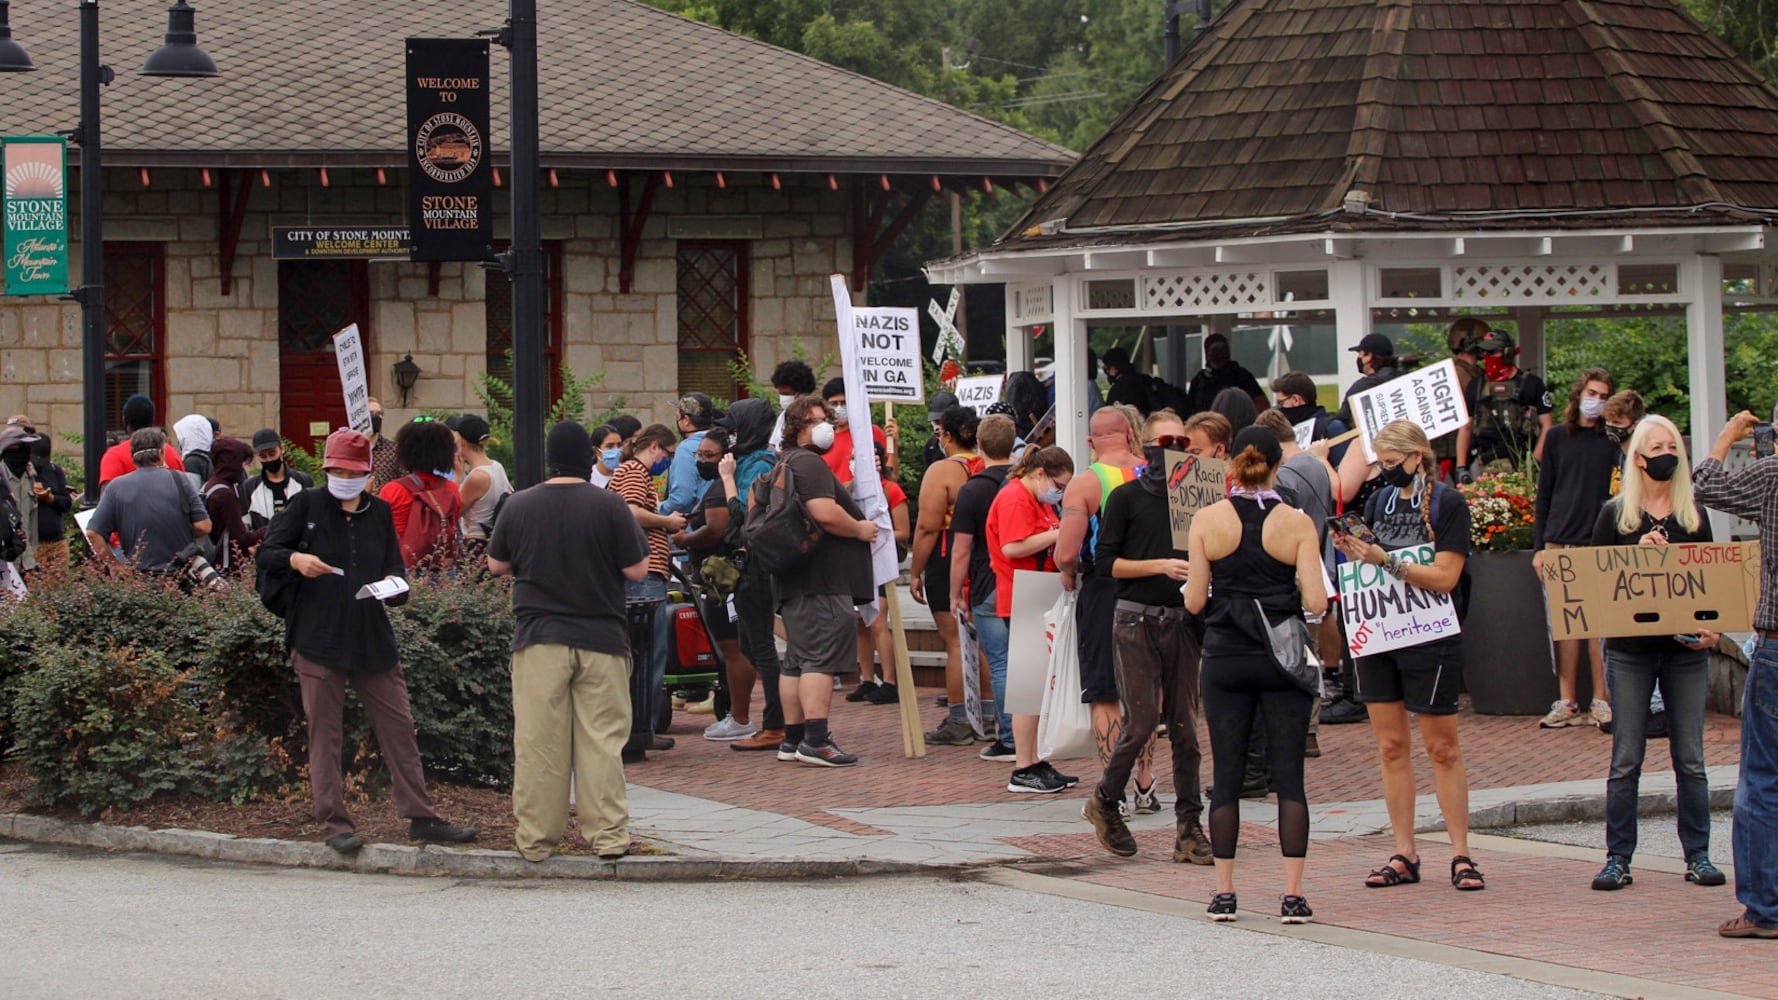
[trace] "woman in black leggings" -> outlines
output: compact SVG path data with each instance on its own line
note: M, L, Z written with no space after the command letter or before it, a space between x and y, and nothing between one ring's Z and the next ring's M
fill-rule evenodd
M1283 923L1306 923L1313 915L1301 892L1309 826L1303 779L1303 750L1314 697L1295 684L1274 659L1260 614L1272 625L1307 611L1317 615L1326 611L1327 597L1316 531L1308 516L1285 505L1273 485L1282 454L1278 438L1270 429L1255 426L1238 433L1231 448L1229 497L1194 516L1189 535L1190 568L1185 596L1186 609L1197 615L1208 606L1201 664L1202 701L1213 753L1215 782L1210 805L1210 834L1219 887L1208 911L1213 921L1235 920L1234 862L1239 826L1239 797L1248 743L1256 708L1264 707L1272 779L1278 795L1279 831L1286 877L1281 913Z

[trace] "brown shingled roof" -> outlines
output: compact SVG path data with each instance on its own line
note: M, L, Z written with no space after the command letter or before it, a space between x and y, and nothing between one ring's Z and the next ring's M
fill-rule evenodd
M604 167L874 171L1053 176L1074 159L1072 152L987 119L807 57L627 0L538 0L541 142L545 165ZM197 35L224 75L211 81L140 78L134 72L165 30L165 5L145 2L104 5L101 49L118 74L103 96L106 163L116 165L400 164L405 162L404 37L465 37L503 23L504 6L409 0L198 0ZM76 10L51 0L16 0L11 9L15 39L28 49L39 70L0 76L0 133L45 133L70 128L78 116ZM493 51L494 145L506 148L508 60L497 45Z
M1256 231L1414 227L1415 219L1340 213L1349 204L1413 216L1486 213L1466 220L1480 226L1547 212L1603 213L1646 208L1698 222L1720 222L1731 206L1778 212L1778 93L1728 47L1668 0L1244 0L1211 27L1034 206L1016 230L1066 220L1066 234L1011 238L1009 246L1052 245L1083 229L1226 221Z

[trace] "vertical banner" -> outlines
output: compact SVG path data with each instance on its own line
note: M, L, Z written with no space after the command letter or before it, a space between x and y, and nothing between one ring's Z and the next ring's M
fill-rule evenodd
M411 260L488 260L492 249L492 167L488 160L490 124L489 71L489 42L485 40L408 38L406 44L409 171L409 221L413 245Z
M854 477L851 487L852 495L865 517L878 522L879 533L872 547L873 579L878 586L894 581L899 575L889 507L876 467L873 448L854 449ZM835 274L830 279L841 350L842 372L848 401L867 397L865 372L863 362L864 345L853 333L855 308L851 303L850 292L843 276ZM865 418L860 425L854 425L854 440L869 442L874 439L869 429L869 406L853 405L852 410Z
M333 335L333 340L349 427L368 436L371 432L368 389L361 335L357 324L352 324Z
M0 174L3 178L4 290L8 295L51 295L67 293L69 244L67 226L66 143L60 136L8 136L0 150Z

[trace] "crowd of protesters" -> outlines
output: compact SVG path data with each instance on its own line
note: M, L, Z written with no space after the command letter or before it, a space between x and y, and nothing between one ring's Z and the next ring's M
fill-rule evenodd
M582 833L603 858L629 849L622 753L636 718L653 719L665 697L673 581L694 589L721 667L723 698L697 691L685 707L714 714L704 738L806 765L848 768L861 760L836 741L831 708L844 676L857 677L847 701L890 705L902 697L870 557L881 530L852 496L856 448L877 466L912 599L928 606L944 645L946 714L925 739L1012 766L1006 791L1054 795L1079 783L1037 753L1039 717L1007 710L1012 594L1021 569L1053 572L1075 593L1081 702L1088 705L1102 773L1082 809L1106 851L1137 854L1129 816L1161 811L1153 758L1157 741L1170 750L1176 862L1217 866L1211 919L1233 920L1240 799L1275 795L1285 876L1281 920L1311 920L1302 879L1310 829L1303 759L1318 756L1317 725L1370 722L1395 851L1363 884L1384 889L1420 882L1410 717L1416 718L1452 850L1448 881L1460 892L1487 886L1467 840L1468 784L1458 725L1466 640L1460 633L1374 655L1349 656L1326 584L1340 562L1362 563L1467 609L1471 518L1458 484L1504 466L1536 471L1535 556L1569 546L1709 542L1708 508L1756 521L1765 544L1734 824L1737 893L1746 912L1718 928L1725 937L1778 937L1778 856L1767 831L1778 819L1778 457L1728 472L1722 463L1758 421L1740 413L1694 470L1679 430L1596 367L1577 377L1559 414L1541 378L1520 368L1512 335L1467 318L1452 325L1448 342L1473 420L1450 440L1432 441L1409 420L1385 425L1364 449L1347 445L1350 403L1329 415L1313 378L1294 371L1271 380L1271 400L1218 335L1205 338L1205 367L1183 391L1145 375L1122 349L1104 355L1109 387L1089 415L1088 456L1055 447L1041 382L1016 372L985 417L934 393L915 520L899 484L898 429L795 360L770 374L778 401L741 400L725 413L704 393L685 393L666 424L621 415L591 430L569 421L548 430L546 481L515 493L482 416L415 417L388 440L377 403L370 435L342 429L326 439L321 488L288 463L275 428L239 440L198 414L177 420L171 442L143 396L124 404L125 439L106 452L84 536L101 564L188 576L193 562L243 576L256 564L260 597L282 617L308 724L315 821L328 845L347 853L361 846L341 796L338 759L345 686L364 701L414 839L462 843L477 833L442 820L427 797L395 642L384 610L430 573L512 577L516 848L530 861L550 857L565 837L571 784ZM1593 889L1630 886L1644 738L1664 734L1671 744L1687 882L1716 886L1702 741L1708 653L1723 637L1705 629L1692 634L1557 643L1557 700L1539 725L1611 732L1605 864ZM29 585L66 567L73 492L29 418L13 416L0 433L4 494L20 543L7 560ZM1192 518L1187 549L1178 549L1167 499L1167 453L1227 460L1226 498ZM1407 368L1388 337L1370 333L1354 349L1360 377L1347 395L1387 383ZM1208 728L1214 780L1201 787L1200 719ZM1582 660L1590 666L1590 704L1578 697ZM650 615L641 645L631 624L639 606ZM670 750L673 738L653 733L647 749Z

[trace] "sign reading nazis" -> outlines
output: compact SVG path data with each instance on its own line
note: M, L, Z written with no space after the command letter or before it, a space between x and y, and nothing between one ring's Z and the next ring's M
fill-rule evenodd
M409 220L413 246L411 259L419 261L482 260L491 257L492 225L492 168L489 159L490 104L489 93L489 43L485 40L408 38L406 42L409 190Z
M1759 591L1760 543L1758 542L1582 547L1544 552L1543 577L1550 630L1554 639L1694 634L1701 628L1717 632L1749 630Z

